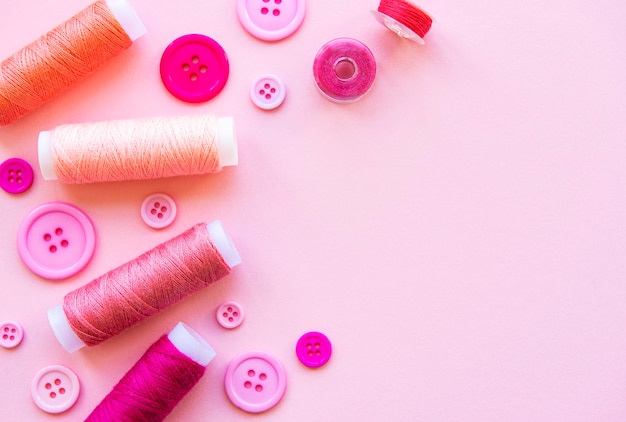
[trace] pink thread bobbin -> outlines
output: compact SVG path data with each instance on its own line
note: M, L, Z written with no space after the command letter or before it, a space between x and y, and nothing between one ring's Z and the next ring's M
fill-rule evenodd
M206 367L216 355L211 346L196 332L181 321L168 335L162 337L150 347L134 366L127 372L113 389L87 417L86 422L133 421L162 421L202 377Z
M232 268L240 263L241 259L232 241L218 220L208 225L202 223L143 254L135 259L112 270L66 295L62 304L48 310L48 318L53 332L64 349L71 353L86 346L94 346L120 333L229 274Z
M313 70L315 81L319 90L326 98L339 103L347 103L356 101L363 97L372 87L376 74L376 61L370 49L359 41L349 38L338 38L327 43L321 48L314 59Z
M433 20L429 14L409 0L381 0L380 4L377 10L372 12L377 20L390 30L399 36L415 42L421 45L425 44L424 37L432 26Z

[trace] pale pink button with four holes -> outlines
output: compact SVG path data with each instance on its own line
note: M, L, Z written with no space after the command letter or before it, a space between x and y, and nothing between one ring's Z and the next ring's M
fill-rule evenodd
M284 84L280 78L272 74L264 74L255 79L251 85L250 94L253 103L258 107L265 110L271 110L277 108L284 102L286 94L286 89Z
M235 301L230 300L221 304L218 308L216 313L216 317L219 324L223 327L228 329L232 329L237 327L243 323L244 317L244 310L242 306Z
M245 29L254 36L262 40L269 41L275 41L283 39L294 33L302 25L306 10L306 4L305 0L237 0L237 11L240 22Z
M33 400L38 407L47 413L56 414L64 412L73 406L77 401L80 391L80 384L78 378L75 373L66 367L59 365L53 365L41 369L34 377L31 387L31 391Z
M282 364L274 357L268 353L257 351L252 351L239 356L232 360L227 368L225 376L225 389L229 398L234 405L245 411L252 413L259 413L274 407L282 398L286 389L286 373Z
M10 349L16 347L21 343L23 339L24 333L23 329L19 323L12 321L5 321L0 324L0 344L3 348Z
M162 229L172 224L176 217L177 209L174 200L168 195L161 193L156 193L150 195L143 200L140 211L143 221L149 226L156 229Z

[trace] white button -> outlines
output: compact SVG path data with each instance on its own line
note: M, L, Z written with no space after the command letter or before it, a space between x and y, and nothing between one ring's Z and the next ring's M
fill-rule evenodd
M73 406L77 400L80 392L80 384L78 379L74 372L64 366L58 365L53 365L41 369L35 376L31 387L32 397L36 405L45 412L55 414L64 412Z
M254 104L258 107L265 110L271 110L277 108L284 102L286 94L286 89L284 84L278 76L271 74L264 74L255 79L251 86L250 93L251 98Z

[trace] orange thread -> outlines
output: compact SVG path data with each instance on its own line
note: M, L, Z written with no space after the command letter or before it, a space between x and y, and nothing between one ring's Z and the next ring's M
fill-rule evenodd
M104 0L99 0L70 19L15 53L0 64L0 126L9 124L42 105L86 77L132 44L131 40L114 17Z
M212 173L221 170L217 138L217 118L211 115L200 115L159 118L150 118L59 126L51 131L51 157L58 180L64 183L82 183L129 180L143 180L177 176Z
M230 273L230 268L211 241L206 224L201 223L133 260L105 274L82 287L67 294L64 299L63 310L74 332L87 346L96 345L168 307Z

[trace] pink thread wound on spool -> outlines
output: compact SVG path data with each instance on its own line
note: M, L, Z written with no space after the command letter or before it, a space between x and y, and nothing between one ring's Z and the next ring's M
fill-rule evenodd
M423 45L425 43L423 39L432 26L433 20L426 12L411 2L406 0L381 0L380 4L377 11L372 11L376 19L390 30L402 38L406 38Z
M3 61L0 65L0 126L10 124L31 111L36 109L62 92L85 78L121 52L131 46L132 42L145 33L146 29L126 0L100 0L92 4L76 15Z
M348 38L339 38L325 44L316 55L313 66L313 71L316 84L321 93L330 100L341 103L353 102L361 98L370 90L376 75L376 64L374 56L364 44L356 40Z
M136 421L162 421L185 396L204 374L205 368L215 355L212 347L194 331L183 323L179 323L168 335L162 337L150 347L140 359L124 376L87 418L85 422Z
M70 184L130 180L144 180L187 175L193 175L219 172L223 167L236 165L238 160L233 117L217 117L210 115L162 117L67 125L60 126L50 131L40 132L38 145L40 169L44 178Z
M202 223L145 253L134 260L114 269L66 295L62 304L48 311L49 322L58 340L69 353L86 346L94 346L161 311L229 274L231 268L240 263L240 257L220 222L216 221L208 225Z

